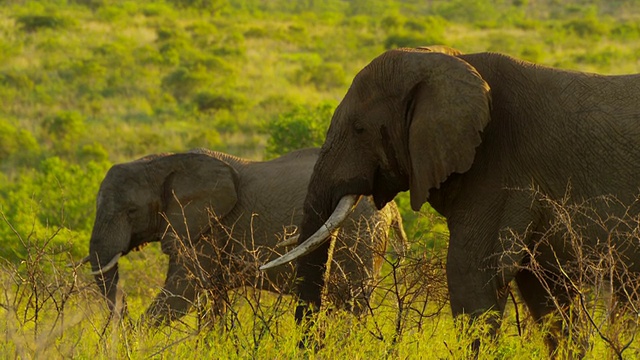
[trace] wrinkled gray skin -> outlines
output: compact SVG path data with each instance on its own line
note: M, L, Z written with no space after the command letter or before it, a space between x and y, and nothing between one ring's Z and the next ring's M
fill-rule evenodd
M102 183L97 198L97 213L90 243L90 260L93 272L103 267L118 253L126 253L148 242L161 241L162 251L170 257L165 285L146 312L146 317L156 324L166 323L187 313L197 295L204 288L219 296L215 311L223 311L225 291L245 285L283 293L291 292L293 266L282 267L266 273L266 280L259 279L255 264L275 257L286 249L274 249L285 233L293 234L302 218L302 204L306 194L308 182L319 151L315 149L300 150L271 161L253 162L220 153L201 149L189 153L152 155L136 161L112 166ZM379 271L387 245L390 227L394 228L400 249L406 241L397 207L393 203L378 212L371 199L363 199L338 236L334 260L336 275L341 269L350 275L347 283L344 277L329 289L330 298L341 306L349 307L349 301L355 298L354 312L360 313L371 290L370 283ZM118 268L113 269L95 277L113 312L115 303L121 309L122 302L117 294ZM348 248L362 260L354 261Z
M401 49L388 51L375 59L358 74L333 116L327 136L310 182L301 229L301 241L312 235L330 215L341 197L348 194L372 195L378 207L382 207L399 192L409 190L413 209L418 210L427 201L447 220L450 236L446 271L453 315L469 314L474 318L488 309L503 313L510 283L514 279L534 319L540 319L555 309L540 281L526 266L531 260L523 249L538 245L536 258L551 283L551 290L561 306L568 303L566 290L553 287L553 276L562 277L557 264L566 264L576 257L564 241L566 230L550 228L556 219L551 207L541 200L542 195L571 207L586 200L592 209L574 217L574 226L581 230L585 249L607 241L608 235L619 219L637 219L640 208L637 201L640 187L640 75L609 76L567 71L539 66L496 53L461 54L454 50L441 47L437 49ZM296 312L297 321L303 320L319 305L322 268L327 249L327 244L298 260L298 276L303 277L298 290L301 303ZM640 257L638 243L625 243L625 234L614 233L611 239L632 273L640 271ZM600 228L591 219L608 219L612 219ZM617 201L596 200L601 196L613 196ZM553 349L558 339L551 337L547 340ZM498 326L500 314L493 324Z

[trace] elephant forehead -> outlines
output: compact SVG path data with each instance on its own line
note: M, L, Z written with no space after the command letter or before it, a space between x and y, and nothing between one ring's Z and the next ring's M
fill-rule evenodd
M371 101L382 101L391 94L395 94L400 90L397 84L399 83L397 77L401 75L383 66L371 67L368 71L363 71L354 78L353 84L349 95L358 97L359 101L363 102L368 99Z
M96 204L97 208L102 208L100 207L104 206L104 193L102 189L100 189L97 195L96 200Z
M134 171L124 164L114 166L109 170L102 183L97 198L97 207L104 206L110 201L123 202L129 199L140 197L148 187L142 173Z

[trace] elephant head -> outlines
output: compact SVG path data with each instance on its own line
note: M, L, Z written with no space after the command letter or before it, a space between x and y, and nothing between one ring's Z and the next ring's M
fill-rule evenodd
M96 218L91 237L89 260L98 285L103 295L107 298L110 310L115 311L117 302L118 264L119 257L149 242L162 241L163 252L171 251L171 244L175 238L197 239L198 234L208 229L210 225L210 215L223 216L233 208L237 200L236 192L237 172L224 161L202 154L186 153L172 155L157 155L113 166L106 175L101 185L97 198Z
M357 75L343 100L335 111L319 158L311 178L304 209L304 218L301 228L301 239L309 239L281 261L288 261L299 257L298 274L303 280L298 289L301 300L307 304L319 305L323 265L326 261L327 226L322 226L346 196L372 195L377 207L381 208L399 192L410 190L411 207L417 211L429 197L430 190L439 187L452 173L465 173L472 165L477 147L481 142L481 133L490 120L490 94L488 85L471 65L455 56L457 52L444 47L435 52L428 48L391 50L376 58ZM339 224L342 218L334 216L332 224ZM325 229L319 236L312 236L317 229ZM277 260L263 268L280 264ZM354 201L352 196L346 207ZM299 310L296 318L302 318Z

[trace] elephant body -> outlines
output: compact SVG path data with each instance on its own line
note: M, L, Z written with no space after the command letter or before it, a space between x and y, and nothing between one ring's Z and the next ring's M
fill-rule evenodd
M412 208L417 210L427 201L446 218L450 234L446 271L453 315L468 314L473 318L488 310L497 311L496 326L504 309L510 281L515 280L525 302L536 320L569 303L571 296L555 279L575 279L581 275L572 271L581 252L608 247L617 252L620 265L633 279L640 273L640 247L634 234L638 226L640 183L640 75L608 76L547 68L495 53L468 54L424 48L391 50L376 58L357 75L334 115L311 180L301 230L302 240L312 235L330 215L338 202L344 195L371 195L379 208L400 192L410 190ZM325 260L328 245L324 245L298 259L299 295L303 302L297 312L299 320L310 311L307 304L320 305L321 264ZM557 339L549 339L552 347Z
M169 266L164 286L145 314L153 323L167 322L186 314L199 293L205 289L214 295L214 312L224 311L226 291L244 285L281 293L291 293L294 282L293 266L273 270L262 275L256 269L257 263L279 256L278 244L295 233L302 219L302 208L310 176L318 154L318 149L300 150L270 161L256 162L199 148L188 153L152 155L129 163L115 165L106 176L98 193L96 218L90 245L90 257L98 284L112 305L117 303L117 264L111 269L101 270L109 260L120 253L124 254L147 242L160 241L163 252L169 256ZM363 200L337 237L334 261L337 269L344 268L350 277L342 277L329 287L329 298L341 306L360 312L371 291L371 282L379 272L387 246L390 227L394 228L401 247L406 240L397 208L392 204L379 211L369 198Z

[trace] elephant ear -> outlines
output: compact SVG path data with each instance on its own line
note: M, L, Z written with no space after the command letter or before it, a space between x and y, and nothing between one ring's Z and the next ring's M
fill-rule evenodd
M409 122L409 151L411 166L410 191L412 208L417 211L428 198L430 189L437 188L453 173L463 173L470 169L474 160L476 147L481 143L480 133L490 120L490 99L489 86L471 65L455 56L434 52L411 53L412 58L407 65L411 72L407 86L408 94L406 114Z
M169 156L160 161L171 161L171 169L163 184L163 207L166 218L174 231L182 236L189 235L193 239L209 226L210 213L218 217L224 217L237 204L237 191L238 175L235 169L224 161L204 154L186 153Z

